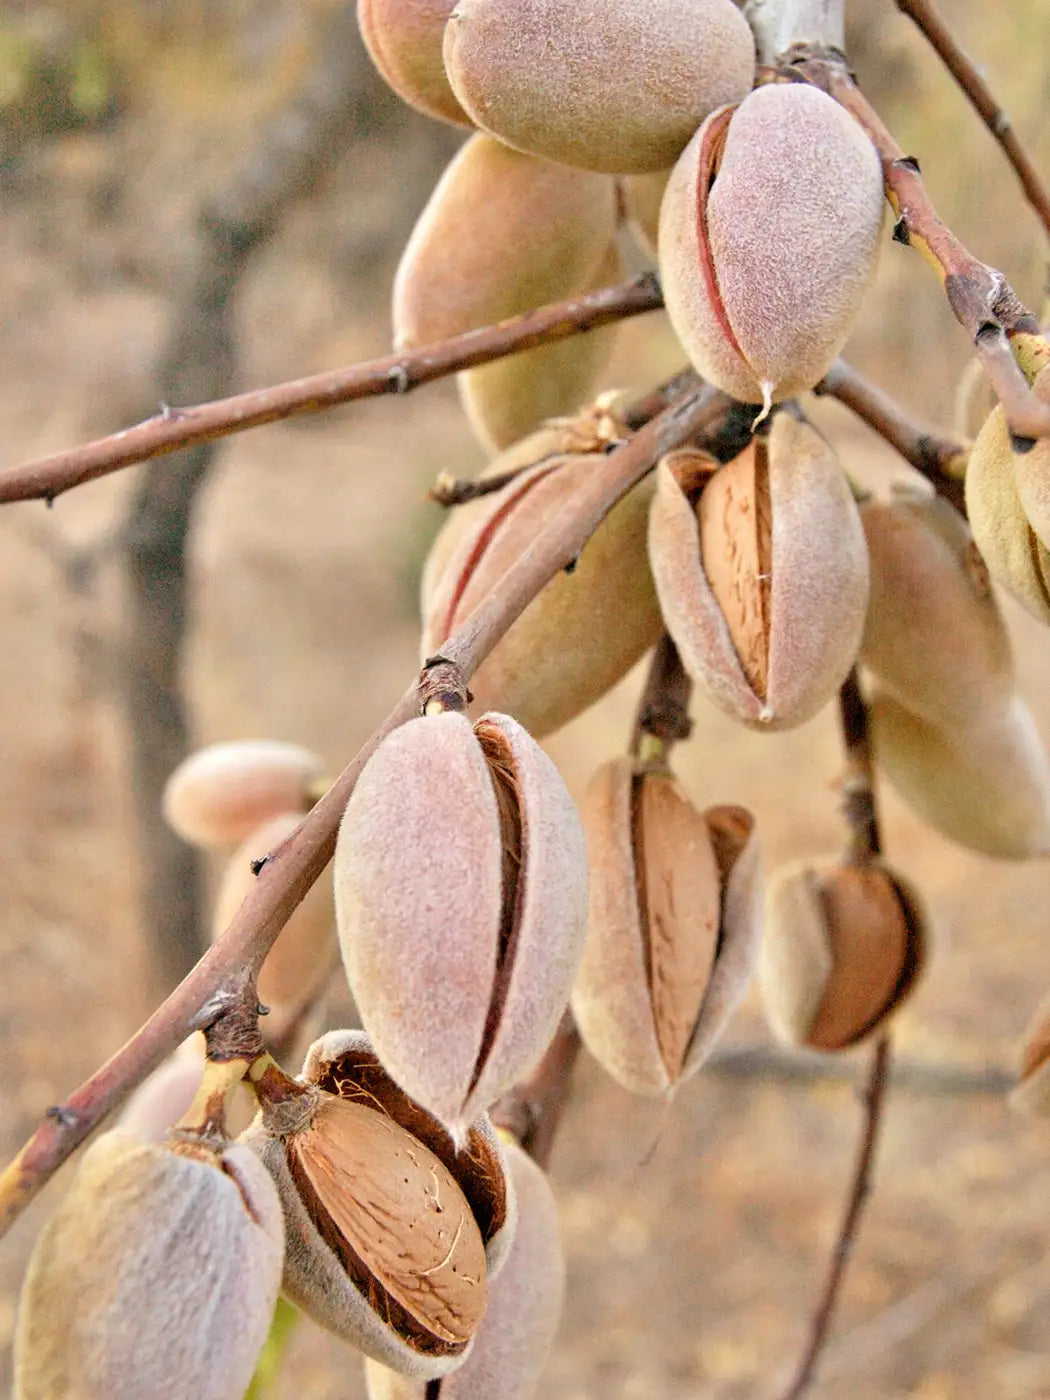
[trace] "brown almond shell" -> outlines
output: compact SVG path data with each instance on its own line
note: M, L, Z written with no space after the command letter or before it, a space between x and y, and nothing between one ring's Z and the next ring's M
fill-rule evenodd
M345 966L363 1021L388 1072L406 1091L448 1125L467 1123L532 1067L545 1050L565 1006L582 948L586 916L586 855L578 817L555 765L516 722L503 714L480 719L503 737L514 766L524 838L517 907L508 947L502 948L502 834L490 770L471 723L461 714L445 713L408 722L384 740L361 775L341 825L334 864L337 919Z
M768 439L768 475L772 533L768 607L769 629L765 695L757 694L745 672L732 633L706 572L696 508L681 486L698 453L670 453L659 466L649 528L650 563L664 621L688 672L722 709L752 728L790 728L812 717L832 699L857 656L869 597L867 551L859 516L849 486L832 450L814 429L783 412L775 417ZM761 580L741 577L737 586L759 588ZM737 546L727 535L722 548L731 555Z
M555 1201L545 1173L515 1142L508 1142L504 1148L517 1202L517 1222L513 1241L503 1269L490 1285L489 1305L466 1362L427 1393L424 1382L403 1376L368 1360L365 1369L368 1400L477 1400L498 1395L501 1400L529 1400L534 1395L560 1320L565 1280L565 1266Z
M353 1283L343 1263L312 1220L289 1165L286 1139L260 1115L241 1139L264 1164L277 1184L287 1223L287 1247L282 1288L287 1297L319 1324L376 1360L404 1374L432 1380L455 1369L470 1352L471 1343L452 1349L426 1350L418 1335L409 1342ZM516 1206L502 1147L486 1116L477 1118L465 1131L461 1150L436 1120L392 1087L364 1032L336 1030L316 1041L308 1053L301 1079L331 1093L340 1093L354 1101L375 1104L377 1113L389 1113L440 1158L456 1178L473 1209L485 1244L486 1267L490 1278L497 1275L510 1249L516 1221ZM493 1177L498 1177L500 1206L493 1210Z
M806 84L777 84L757 88L734 110L713 113L693 138L672 172L660 215L659 264L667 308L675 330L693 364L704 378L742 402L777 402L812 388L823 376L850 333L875 267L883 215L882 169L872 144L857 123L829 96Z
M662 624L646 551L647 520L653 485L647 478L617 504L588 541L571 573L560 572L537 596L484 661L470 683L478 706L509 712L538 739L559 728L606 694L659 638ZM587 473L601 465L599 455L574 455L545 462L518 477L501 491L457 511L435 542L423 574L421 656L432 655L499 581L508 567L544 527L568 508L574 491Z

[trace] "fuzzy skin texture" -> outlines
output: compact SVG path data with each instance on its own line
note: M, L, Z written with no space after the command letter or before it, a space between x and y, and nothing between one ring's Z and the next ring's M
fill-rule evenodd
M461 148L442 176L418 220L399 263L393 290L393 327L396 346L407 348L480 327L580 292L590 284L607 255L616 230L616 186L608 176L588 175L507 148L490 136L478 132Z
M513 1142L505 1148L518 1206L518 1226L505 1268L490 1288L488 1308L467 1361L437 1387L437 1400L532 1400L560 1320L565 1284L565 1266L555 1201L545 1173ZM395 1373L369 1360L365 1368L368 1400L428 1400L425 1383Z
M629 756L602 765L589 785L583 809L591 869L588 938L573 993L573 1011L586 1047L621 1085L635 1093L660 1094L682 1080L685 1064L672 1082L657 1036L654 1006L648 983L632 837L631 803L635 764ZM703 944L716 935L720 921L721 881L704 815L694 809L680 788L676 805L663 804L666 825L651 835L657 863L648 870L649 881L667 892L667 902L673 906L684 939ZM688 1037L690 1041L699 1017L703 995L697 1001ZM661 936L658 928L650 931L654 938Z
M971 725L946 731L910 713L888 694L875 694L869 710L877 764L898 792L921 818L959 844L993 856L1022 859L1050 853L1050 763L1030 713L1019 696L1001 713L979 717Z
M967 466L965 492L967 514L974 538L994 578L1038 620L1050 624L1050 552L1034 531L1022 503L1008 429L1002 409L997 405L987 418L972 447ZM1038 443L1029 456L1044 456Z
M875 674L880 684L911 711L936 724L966 723L983 713L1000 710L1008 704L1014 690L1014 667L1008 635L992 589L990 577L964 518L943 499L916 493L887 503L869 501L860 506L871 566L869 609L859 659Z
M476 437L487 451L497 452L519 441L546 420L571 413L592 394L601 374L607 364L620 328L616 323L592 331L467 370L456 376L461 399ZM624 280L627 271L618 245L613 243L583 291L598 290Z
M258 977L258 998L272 1013L261 1022L263 1035L272 1043L289 1019L317 995L330 977L338 958L335 930L334 900L330 872L326 871L317 879L291 915L265 959ZM291 812L276 816L254 831L228 861L216 895L212 924L213 939L224 931L256 880L250 863L280 845L302 822L302 813Z
M660 216L659 263L668 314L687 353L702 376L742 402L777 402L814 387L848 338L875 267L883 215L883 182L878 155L859 125L829 96L803 83L760 87L744 100L732 116L717 177L707 196L707 230L720 299L739 349L734 348L718 318L701 270L699 159L708 124L695 135L671 175Z
M504 714L483 716L502 730L511 747L519 783L525 842L515 935L497 1028L475 1084L482 1038L495 990L500 929L502 838L489 768L469 721L462 714L446 713L410 721L385 739L363 771L342 821L335 856L336 911L344 964L365 1026L388 1073L414 1099L456 1133L534 1066L547 1046L566 1004L582 950L586 918L586 854L579 818L557 769L521 726Z
M272 1181L249 1150L235 1143L223 1153L230 1173L146 1142L138 1134L120 1129L105 1133L88 1148L70 1188L36 1244L23 1290L15 1346L15 1400L228 1400L245 1392L267 1333L280 1284L284 1236L280 1204Z
M442 55L445 25L457 0L358 0L358 22L365 45L376 67L387 83L405 102L426 115L458 125L473 125L449 86Z
M669 168L707 113L726 103L740 100L753 86L755 45L748 25L730 0L530 0L524 5L509 0L458 0L445 31L444 54L450 82L463 107L478 125L514 147L589 170L622 173Z
M309 786L321 776L325 766L320 758L300 745L269 740L218 742L187 757L168 778L163 797L163 815L174 831L186 842L209 850L238 845L267 820L290 810L306 811Z
M646 554L647 518L653 487L649 477L617 504L587 542L572 573L559 572L529 605L471 679L477 705L509 712L538 739L561 727L604 695L660 637L662 622ZM535 536L563 511L582 477L600 460L587 454L565 458L553 472L547 462L518 477L501 491L454 511L432 548L422 579L422 656L432 655L478 604ZM477 546L498 519L487 546L478 557Z
M317 1323L384 1365L406 1375L431 1380L455 1370L470 1353L472 1342L458 1356L427 1356L412 1347L375 1311L351 1281L338 1257L319 1235L304 1206L288 1167L285 1141L267 1131L260 1114L240 1140L261 1162L275 1182L285 1216L287 1241L282 1292ZM326 1063L354 1051L373 1052L372 1042L363 1031L332 1031L310 1046L300 1079L315 1083ZM516 1229L517 1208L512 1179L508 1181L508 1213L503 1227L486 1242L486 1267L490 1282L498 1276L508 1257ZM505 1150L487 1118L481 1117L469 1125L482 1134L494 1149L509 1178Z
M657 490L650 516L649 541L650 562L663 616L689 674L704 685L720 708L752 727L778 729L794 727L815 715L834 695L857 656L868 602L868 560L862 525L846 479L832 449L814 429L783 412L775 417L769 437L769 485L772 521L772 561L768 673L765 698L756 694L747 680L724 617L705 575L696 514L670 469L674 454L659 467Z

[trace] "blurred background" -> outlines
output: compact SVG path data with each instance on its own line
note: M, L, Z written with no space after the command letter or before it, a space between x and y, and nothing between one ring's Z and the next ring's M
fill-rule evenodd
M0 510L0 1144L6 1159L40 1117L120 1044L196 955L210 880L157 822L158 785L186 748L223 738L270 736L309 744L340 767L397 697L417 665L416 580L441 514L423 495L439 470L470 475L482 462L449 383L259 430L79 489L56 503ZM8 465L117 429L157 411L381 354L389 348L388 291L401 246L460 135L414 116L380 85L360 47L351 7L326 0L31 0L0 12L0 464ZM829 1061L774 1053L753 996L733 1024L724 1056L664 1106L631 1099L585 1060L552 1163L570 1261L566 1318L541 1392L564 1400L776 1397L793 1369L837 1224L854 1151L864 1053ZM1050 984L1046 869L981 859L925 829L887 792L884 804L887 854L926 894L938 940L932 970L903 1018L876 1185L815 1397L1032 1400L1050 1393L1050 1129L1011 1117L1002 1101L1027 1021ZM866 0L851 16L851 61L903 146L918 155L935 204L975 253L1003 269L1028 304L1042 305L1047 250L998 150L913 29L889 4ZM698 802L742 802L758 814L768 864L839 847L836 726L830 713L783 737L746 734L697 698L695 738L679 751L681 775ZM887 239L878 282L847 354L926 422L948 424L968 348L924 263ZM950 16L1043 168L1050 173L1045 101L1050 9L1036 0L996 7L956 0ZM275 1398L355 1400L363 1394L358 1358L306 1322L294 1335ZM549 744L577 793L597 763L623 747L638 686L635 676ZM0 1393L7 1393L16 1296L32 1240L68 1178L68 1167L0 1246ZM645 388L678 366L667 329L653 316L624 328L608 383ZM834 404L814 410L858 477L883 483L908 471ZM1038 626L1006 602L1025 693L1050 739L1050 649Z

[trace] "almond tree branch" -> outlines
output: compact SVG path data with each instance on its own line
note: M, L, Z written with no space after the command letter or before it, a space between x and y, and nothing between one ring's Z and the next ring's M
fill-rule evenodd
M571 1077L582 1045L570 1010L566 1010L554 1038L536 1070L502 1097L492 1109L491 1116L495 1124L513 1133L524 1150L543 1168L548 1168L555 1137L571 1093Z
M53 500L67 490L127 466L262 425L323 410L358 399L394 393L399 394L462 370L662 307L662 296L656 274L646 273L628 282L556 303L504 321L397 354L191 407L169 408L139 424L93 442L0 472L0 503L31 499Z
M0 1233L4 1232L53 1173L86 1137L185 1036L218 1020L259 967L285 922L332 857L339 822L364 764L384 736L419 713L419 684L415 681L297 829L262 865L257 881L230 924L194 968L136 1034L65 1102L48 1110L38 1128L0 1178ZM468 679L542 587L581 552L594 530L617 501L650 470L659 457L689 439L723 411L722 396L702 385L678 401L593 467L566 504L442 648L442 656Z
M1009 117L1000 105L978 69L956 41L932 0L896 0L897 8L913 21L946 66L958 85L1000 146L1019 179L1025 197L1039 219L1046 234L1050 238L1050 196L1037 169L1015 133Z
M844 361L838 358L814 390L817 395L833 397L848 408L886 441L914 468L932 481L939 493L946 496L957 508L962 509L963 485L968 449L966 443L926 430L913 420L893 398Z
M937 271L954 315L969 333L976 352L1003 407L1017 451L1029 451L1035 439L1050 435L1050 406L1037 399L1027 381L1050 362L1050 342L1042 335L1037 321L999 271L975 259L936 213L923 183L916 157L904 154L878 114L857 87L844 64L802 54L780 70L782 78L810 82L835 98L865 130L880 156L887 199L897 216L894 239L915 247Z
M864 1111L863 1128L845 1209L821 1294L810 1324L808 1340L794 1378L782 1400L801 1400L814 1378L819 1358L827 1341L839 1294L872 1184L872 1174L889 1075L890 1039L884 1035L876 1042L863 1101ZM882 850L874 792L874 778L867 709L860 690L856 668L852 669L840 691L840 720L845 752L844 811L850 834L850 858L862 861L877 858Z
M936 213L923 183L916 158L905 154L843 66L816 59L801 59L785 74L812 82L833 96L864 128L880 156L887 198L897 217L894 239L917 248L938 273L955 317L969 333L976 352L1002 405L1018 452L1030 449L1035 439L1050 435L1050 406L1036 398L1017 359L1022 358L1030 378L1050 360L1050 343L1042 336L1037 320L1014 293L1003 274L974 258Z

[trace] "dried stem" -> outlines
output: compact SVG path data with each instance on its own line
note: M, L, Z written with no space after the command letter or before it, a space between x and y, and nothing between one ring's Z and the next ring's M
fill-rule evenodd
M1027 380L1050 361L1050 343L1041 334L1037 321L1016 295L1003 274L974 258L936 213L922 181L917 160L905 154L843 67L819 60L801 61L788 71L829 92L865 129L880 156L887 198L897 217L894 235L897 240L915 247L937 271L954 315L970 335L974 348L1002 404L1017 451L1029 450L1036 438L1050 435L1050 406L1036 398Z
M291 913L332 857L339 822L362 768L384 736L419 713L419 686L416 680L294 833L272 853L234 918L197 965L135 1035L64 1103L49 1110L34 1134L0 1178L0 1233L6 1230L52 1174L98 1124L187 1035L216 1021L259 967ZM702 386L666 410L587 473L556 519L550 522L443 647L443 656L468 679L541 588L578 555L609 510L662 456L698 432L722 411L719 394Z
M812 1381L821 1352L826 1342L841 1286L871 1186L871 1178L888 1078L890 1042L886 1035L876 1043L864 1100L863 1130L846 1206L819 1301L811 1321L808 1341L792 1384L784 1394L783 1400L800 1400ZM840 691L840 719L846 762L844 781L844 813L851 838L847 859L866 864L881 854L881 843L874 794L872 761L867 709L860 690L856 668L852 669Z
M875 1046L870 1073L863 1101L865 1113L862 1139L859 1147L848 1200L818 1306L812 1318L808 1342L794 1379L783 1395L783 1400L801 1400L813 1380L819 1358L826 1342L844 1273L853 1248L865 1204L870 1193L873 1167L888 1078L891 1042L884 1036Z
M909 464L932 482L939 493L945 496L959 509L963 508L963 482L969 447L961 441L928 431L912 419L894 399L839 358L813 391L818 395L832 397L848 408L893 447Z
M637 758L654 742L663 760L675 743L689 739L693 726L688 711L693 683L684 670L678 651L669 634L664 633L655 650L633 724L630 751Z
M662 307L662 295L655 275L647 272L631 281L543 307L529 313L405 352L191 407L169 409L131 428L67 451L0 472L0 503L31 499L52 500L73 487L133 464L261 425L316 412L362 398L406 393L418 386L535 346L547 344Z
M1027 201L1038 217L1046 234L1050 238L1050 196L1037 169L1016 134L1009 117L1000 105L978 69L955 40L943 18L930 0L896 0L897 8L913 21L936 52L1003 151L1018 178Z
M490 1112L494 1123L512 1133L526 1152L542 1167L548 1167L555 1136L570 1096L572 1074L581 1046L580 1038L571 1014L567 1009L548 1049L536 1070L501 1098Z

